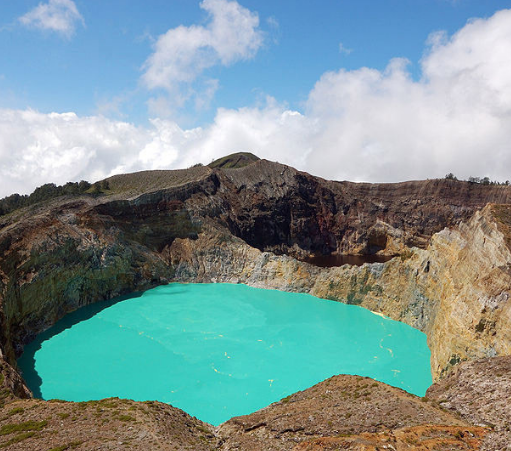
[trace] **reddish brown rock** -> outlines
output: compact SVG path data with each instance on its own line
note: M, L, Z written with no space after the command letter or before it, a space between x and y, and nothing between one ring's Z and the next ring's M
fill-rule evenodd
M504 356L473 361L464 363L455 368L446 378L429 388L426 396L439 403L442 408L457 414L470 423L493 428L480 449L490 451L511 450L511 356Z
M398 389L368 378L344 375L330 378L302 392L297 393L250 415L233 418L218 428L218 435L222 441L221 450L292 450L296 451L315 450L361 449L367 450L386 449L401 449L476 450L488 430L482 427L473 427L459 418L441 410L436 405Z

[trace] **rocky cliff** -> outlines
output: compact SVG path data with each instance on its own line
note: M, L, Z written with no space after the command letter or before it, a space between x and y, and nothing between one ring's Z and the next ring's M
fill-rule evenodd
M108 178L108 190L99 196L62 197L0 217L0 344L5 401L28 392L12 367L24 344L69 312L83 305L174 281L240 282L255 286L305 292L328 299L360 305L405 322L427 333L432 356L431 367L435 380L447 375L451 368L466 360L511 354L511 314L509 298L511 283L511 188L445 180L373 185L327 181L274 162L242 158L241 167L224 162L217 167L197 167L180 171L151 171ZM325 254L344 253L397 255L389 262L323 269L295 259L311 254ZM324 443L301 449L328 449Z

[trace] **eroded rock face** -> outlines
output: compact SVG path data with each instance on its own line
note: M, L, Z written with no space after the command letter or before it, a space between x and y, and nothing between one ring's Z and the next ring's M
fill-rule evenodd
M511 449L511 404L509 400L511 392L511 356L504 356L463 363L457 367L443 380L429 388L426 396L439 403L441 407L460 416L471 423L493 428L483 444L481 450L493 451Z
M246 256L267 250L296 256L311 252L349 251L394 253L404 251L411 242L424 246L433 233L467 218L488 201L509 200L511 189L444 180L377 185L330 182L276 163L261 160L239 169L215 170L199 167L183 171L157 171L112 177L108 183L116 190L110 196L63 199L32 207L0 219L0 298L3 314L1 343L8 360L13 363L23 344L68 312L89 303L152 287L172 280L175 267L179 266L179 280L190 279L195 273L199 280L207 280L194 265L180 265L194 259L210 272L209 280L235 280L242 271L241 280L254 285L305 291L324 297L358 303L409 323L427 332L438 296L429 296L417 288L408 272L426 269L394 263L362 270L319 272L284 257L285 265L275 266L275 257L264 253L262 258L283 274L272 283L267 263L257 268L242 257L230 258L239 250L217 245L220 240L242 248ZM385 301L395 294L387 294L390 284L403 283L410 301L399 295L393 305ZM402 274L402 278L379 276L381 271ZM488 331L493 323L482 322L476 327ZM299 271L289 283L284 280L294 269ZM185 246L194 255L188 256L179 247ZM312 287L310 277L320 279ZM179 239L189 240L189 244L178 244Z
M233 418L218 428L218 435L222 442L221 450L296 450L361 449L385 449L384 445L405 445L408 438L408 445L417 445L412 449L477 449L487 431L482 427L473 427L459 418L441 410L437 406L396 388L363 377L342 375L330 378L302 392L297 393L250 415ZM360 448L363 444L368 448Z
M1 343L8 362L13 363L23 344L70 311L89 303L152 287L169 281L240 282L255 286L305 292L328 299L357 304L405 322L427 333L432 354L432 371L436 378L461 360L509 353L509 316L510 256L504 231L507 207L501 207L499 215L489 207L469 220L466 219L489 200L509 201L511 190L505 186L490 187L446 180L377 185L329 182L276 163L261 160L239 169L216 170L195 167L188 171L160 171L113 177L109 182L118 191L109 196L56 200L0 219L0 293L2 326ZM400 257L384 264L319 269L288 256L264 252L266 248L295 256L310 252L343 251L372 252L378 249L385 253L401 252ZM411 243L421 244L424 249L406 247ZM451 228L438 233L445 225Z
M12 363L21 350L21 346L40 332L46 329L67 313L89 303L148 288L169 281L172 275L171 270L157 254L134 240L128 246L123 238L122 226L113 227L99 215L92 215L94 206L89 199L76 202L52 205L45 209L36 210L22 220L4 227L0 235L0 245L3 249L0 265L0 297L2 301L2 346L7 359Z
M433 180L392 184L370 184L327 181L276 163L261 160L249 166L239 169L226 170L219 173L219 195L223 197L230 208L222 212L221 219L233 234L260 250L299 256L301 252L325 254L332 252L369 254L379 252L390 254L400 252L404 246L414 246L425 247L433 234L469 218L476 210L484 207L488 202L499 203L511 203L511 188L503 186L485 187L477 184L444 180Z

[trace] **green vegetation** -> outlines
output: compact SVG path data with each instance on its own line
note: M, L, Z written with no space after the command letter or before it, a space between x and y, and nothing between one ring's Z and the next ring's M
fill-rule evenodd
M357 297L357 293L353 291L347 294L347 302L345 302L349 305L361 305L362 303L362 299L359 297Z
M71 449L77 448L79 446L84 442L80 441L74 441L67 444L52 448L48 451L65 451Z
M25 409L21 407L17 407L10 410L7 415L10 416L17 415L15 414L23 413Z
M414 254L415 253L411 250L407 250L403 252L399 255L400 258L403 262L411 258Z
M494 181L493 181L488 177L475 177L471 176L466 180L470 183L475 183L485 185L503 185L508 186L510 183L509 179L504 182ZM452 173L450 173L445 176L446 181L447 180L459 181L459 179Z
M16 443L18 443L35 435L35 432L25 432L17 435L10 439L5 443L1 445L2 449L10 446Z
M53 183L49 183L36 188L32 194L26 195L13 194L0 200L0 216L10 213L20 208L30 206L40 202L49 200L68 195L73 196L81 195L85 194L95 196L109 192L109 183L107 179L93 184L83 180L79 182L69 182L62 186L58 186Z
M47 421L44 420L39 422L35 421L28 421L23 423L15 424L11 424L3 425L0 429L0 436L7 435L15 432L30 431L40 431L47 425Z
M99 400L95 400L87 401L79 403L81 408L85 408L87 405L100 407L103 408L117 408L121 400L117 398L107 398L105 399Z
M291 399L293 395L292 393L291 395L289 395L281 399L280 402L284 403L288 403Z
M124 414L122 415L118 415L117 419L120 421L129 422L137 421L135 419L135 418L129 415Z
M210 431L206 428L200 425L196 425L196 429L198 430L204 434L209 435L207 436L211 435L211 431Z
M161 170L143 171L127 174L116 175L106 179L109 185L109 193L115 194L136 195L172 188L203 179L206 176L211 172L207 167L197 165L187 169L175 170Z

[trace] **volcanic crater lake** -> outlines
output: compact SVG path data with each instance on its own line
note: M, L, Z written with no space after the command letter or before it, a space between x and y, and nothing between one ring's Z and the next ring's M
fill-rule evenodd
M85 401L115 396L137 400L157 400L171 404L206 422L217 425L234 416L248 414L297 391L305 389L333 375L344 373L368 376L423 397L431 382L430 354L424 333L359 307L316 298L310 295L253 288L239 284L172 284L150 290L127 299L95 304L81 309L67 316L27 346L18 363L28 384L36 396L46 399L56 398L72 401Z

